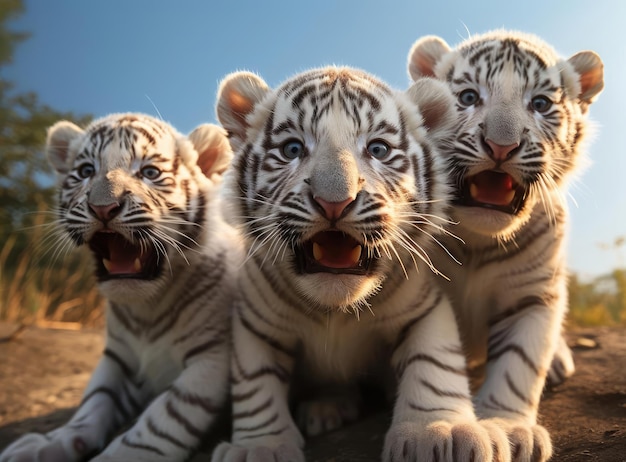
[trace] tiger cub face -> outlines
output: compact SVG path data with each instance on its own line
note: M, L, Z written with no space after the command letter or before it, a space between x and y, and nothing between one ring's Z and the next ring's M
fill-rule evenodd
M207 207L213 183L208 177L222 172L230 160L231 152L224 131L217 126L203 125L193 131L188 139L164 122L144 114L111 114L94 121L84 130L67 121L61 121L49 128L46 146L47 157L59 174L60 186L57 220L73 244L88 246L92 254L97 278L103 294L110 299L128 301L130 297L148 298L161 290L176 271L177 265L186 264L202 242L207 228Z
M233 201L234 212L248 239L249 253L260 267L270 268L280 283L291 285L297 295L305 298L312 309L351 310L378 291L391 265L413 265L417 259L429 261L425 251L431 231L440 225L435 217L444 217L449 190L441 159L433 155L416 103L434 135L443 131L453 119L451 94L445 86L433 79L425 79L405 94L397 94L376 78L356 69L328 67L299 74L273 90L256 75L245 72L232 74L224 79L218 92L217 117L228 132L235 155L233 168L225 186Z
M430 36L419 39L409 52L409 73L414 80L428 75L446 81L456 97L456 108L460 123L451 164L456 188L456 218L463 225L480 233L507 238L528 220L535 204L542 201L548 215L554 214L552 201L562 201L561 189L565 180L581 163L581 148L588 126L585 118L588 107L603 88L603 63L592 51L579 52L567 60L561 59L549 45L534 36L509 31L497 31L469 38L453 50L441 38Z

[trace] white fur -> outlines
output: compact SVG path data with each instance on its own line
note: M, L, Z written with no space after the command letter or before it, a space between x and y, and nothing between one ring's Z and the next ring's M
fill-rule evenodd
M297 75L274 90L251 73L237 73L226 77L219 88L217 116L229 133L235 151L234 166L225 180L227 195L247 241L249 257L240 275L240 295L233 323L233 441L219 445L213 455L213 461L303 461L303 439L288 409L287 397L295 371L304 371L306 383L350 384L360 377L388 378L393 369L399 378L392 425L386 439L383 461L399 461L406 444L408 461L457 446L480 460L491 460L492 443L506 454L507 441L477 423L473 412L460 342L450 305L434 283L434 275L428 267L428 252L443 223L449 190L442 157L425 155L424 148L449 132L451 102L445 86L433 80L423 81L412 91L400 95L365 73L347 68L328 67ZM374 266L366 274L354 274L298 271L294 262L297 247L331 226L362 241L371 232L368 217L379 225L380 215L386 218L378 236L381 242L370 250L376 257ZM306 147L306 155L289 160L281 154L282 142L297 139ZM338 203L353 200L332 226L320 204ZM389 156L382 159L371 158L366 146L377 139L391 146ZM288 224L294 242L280 238L281 224ZM399 173L404 160L410 160L406 173ZM386 130L382 121L398 131ZM285 187L272 194L272 186ZM317 110L325 115L316 120ZM433 426L447 431L432 431Z
M487 362L485 379L475 396L476 413L487 422L492 420L505 429L522 460L548 460L553 450L548 434L536 421L539 401L551 360L556 353L553 366L562 374L551 373L560 379L574 372L571 353L559 335L567 307L566 274L564 248L568 223L565 196L568 182L584 163L584 135L589 124L586 119L587 107L603 88L602 63L594 52L581 52L565 61L545 42L533 35L501 30L471 37L453 49L439 38L430 36L417 40L409 54L409 73L413 79L428 74L445 81L459 99L456 105L459 122L455 142L457 154L449 160L454 183L485 170L494 169L507 173L519 184L531 184L526 201L516 214L474 206L456 205L451 213L459 225L454 230L464 244L445 237L444 242L463 265L452 265L444 255L434 257L451 280L444 287L452 300L470 360L476 364ZM520 149L498 164L489 152L485 139L502 146L519 143ZM546 112L536 111L531 103L534 97L547 97L553 104ZM474 105L463 104L459 95L472 90L478 93L481 102ZM539 160L532 152L540 152L542 181L530 180L528 172L540 170L532 164ZM522 57L523 69L504 57L512 55ZM557 148L550 138L556 138L566 149ZM499 71L488 77L489 70L497 66ZM505 43L517 43L503 51Z
M219 172L201 170L199 165L223 166L223 158L230 159L231 153L223 131L219 127L204 125L196 130L194 138L206 141L197 147L167 124L142 114L114 114L95 121L84 131L67 121L59 122L49 129L47 149L50 160L60 174L59 224L67 218L81 221L79 228L64 227L79 233L82 240L87 241L105 228L135 240L131 209L145 202L150 204L151 210L145 211L143 220L155 228L152 242L160 242L162 266L159 276L149 280L133 278L104 280L98 287L108 300L106 349L87 386L81 405L69 422L45 435L29 434L17 440L0 455L0 461L44 462L84 460L85 455L104 450L94 461L117 460L185 461L199 443L201 435L210 430L227 398L229 373L230 313L234 287L234 272L241 256L235 232L220 219L218 198L214 196ZM121 204L119 213L104 222L88 209L106 205L111 201ZM151 200L149 192L164 196L170 203L184 211L185 219L179 214L177 220L165 205ZM158 190L158 180L174 167L178 155L178 172L172 175L169 192ZM141 172L147 166L163 168L163 173L153 181ZM86 162L94 166L94 175L82 177L77 173ZM105 131L106 144L92 134ZM194 232L195 239L187 243L182 236ZM222 264L219 274L211 273ZM189 182L185 190L182 186L182 180ZM133 133L137 139L128 144ZM202 195L207 207L202 209ZM123 432L110 441L123 428Z

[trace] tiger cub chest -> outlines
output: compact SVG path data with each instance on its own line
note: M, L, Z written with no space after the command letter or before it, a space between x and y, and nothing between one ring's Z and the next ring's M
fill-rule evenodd
M162 392L170 386L179 377L182 372L184 367L180 352L173 346L171 341L167 341L167 336L157 341L149 342L141 338L128 339L128 345L131 349L127 353L128 356L132 356L135 369L135 381L140 384L144 390L149 390L151 394L156 395Z
M371 320L362 319L358 320L351 314L333 313L327 318L326 323L318 325L303 332L302 341L302 362L312 375L320 379L341 379L348 380L360 377L369 376L376 373L377 365L387 363L383 360L389 353L389 347L380 334L373 328ZM362 313L361 317L368 317L370 313Z

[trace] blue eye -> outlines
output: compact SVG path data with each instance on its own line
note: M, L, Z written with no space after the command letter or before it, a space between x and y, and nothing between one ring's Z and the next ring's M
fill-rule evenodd
M77 170L79 177L83 178L83 179L92 177L94 175L95 171L95 167L91 164L87 163L80 166Z
M474 90L470 89L466 89L459 94L458 100L462 105L467 107L475 105L480 99L478 92Z
M377 140L370 142L367 146L367 150L369 154L373 157L377 159L382 159L386 157L389 153L391 149L390 149L389 145L382 141Z
M153 166L147 166L142 168L140 172L143 177L149 179L149 180L153 180L159 177L161 173L161 170Z
M290 140L285 143L282 147L282 153L285 158L291 160L301 157L304 153L304 147L303 143L297 140Z
M550 99L545 96L541 95L533 98L530 105L533 110L540 113L544 113L550 109L553 103Z

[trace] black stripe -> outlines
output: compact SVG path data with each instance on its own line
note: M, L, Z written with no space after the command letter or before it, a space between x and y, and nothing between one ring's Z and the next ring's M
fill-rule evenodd
M270 407L273 403L273 398L271 395L267 400L259 405L255 408L249 410L236 413L233 413L232 418L233 420L252 417L262 412Z
M272 375L274 376L283 383L289 383L291 374L284 368L278 365L266 367L262 367L253 372L244 371L242 367L238 356L235 349L232 354L237 370L243 381L251 381L267 375ZM233 384L237 384L241 382L234 377L231 378Z
M162 456L165 456L165 452L164 454L160 449L153 446L144 444L136 443L132 442L129 440L127 435L124 435L122 439L122 443L127 446L132 448L139 449L155 453Z
M192 348L186 352L183 358L183 364L187 367L187 361L191 358L198 355L202 354L215 348L220 346L225 345L226 341L220 337L218 338L213 338L202 344L197 345Z
M443 390L430 383L425 380L421 379L420 383L431 391L438 396L462 399L466 400L470 400L470 396L458 392L450 391Z
M286 426L277 430L258 434L255 434L243 436L239 438L240 440L247 439L254 439L266 436L275 436L280 434L287 430L290 426Z
M188 446L181 441L169 434L157 428L154 423L149 416L147 419L147 427L150 432L154 435L158 437L167 441L176 446L188 450L192 450Z
M267 344L273 348L291 357L295 356L295 351L285 346L276 340L272 338L268 335L260 331L253 326L243 315L238 308L239 314L238 318L242 324L248 331Z
M505 376L506 382L511 391L522 401L532 407L536 407L532 400L524 395L519 388L516 387L511 378L508 371L506 371Z
M397 376L401 377L404 372L412 363L422 361L427 362L445 371L462 376L466 376L466 369L457 369L441 362L435 358L429 355L419 353L412 356L406 360L402 369L402 373Z
M510 344L496 352L489 352L488 357L488 363L496 360L505 354L511 352L517 354L529 368L530 368L538 375L540 375L540 371L537 365L535 365L525 352L523 348L516 344Z
M166 409L169 415L183 427L190 435L194 436L198 439L202 437L205 432L204 430L199 429L196 427L176 409L171 401L168 401L166 405Z
M420 406L417 405L413 403L409 403L409 406L414 410L422 412L446 412L459 413L459 409L449 408L427 408Z
M92 397L102 394L108 396L122 416L124 422L129 421L133 416L123 405L120 399L114 390L107 387L102 386L95 389L90 392L82 398L79 408L86 404Z
M220 412L220 407L215 405L211 399L186 392L182 391L177 386L172 386L170 389L170 393L177 399L183 402L203 409L206 413L211 414L216 414Z
M518 410L505 405L499 401L492 395L489 396L489 401L482 403L482 406L486 408L498 410L502 410L513 413L523 416L526 416L526 414Z
M488 327L492 328L496 325L509 317L514 316L527 309L533 307L546 307L547 305L546 301L541 297L536 295L532 295L523 298L518 301L516 305L508 309L489 319L488 323Z
M130 366L129 366L114 352L109 348L105 348L103 355L107 357L117 364L120 368L125 376L132 382L134 377L134 373Z
M438 292L437 296L434 302L426 309L420 314L406 323L398 334L398 338L392 352L395 352L403 343L406 339L408 335L410 330L417 324L429 315L440 303L442 299L442 293ZM423 301L425 297L418 300ZM428 292L425 296L429 296Z
M253 426L247 427L233 426L233 432L245 432L256 431L266 427L276 422L279 418L279 414L276 413L261 423Z
M242 393L231 393L231 400L234 402L238 402L245 401L249 399L261 390L261 386L258 386L246 392Z

